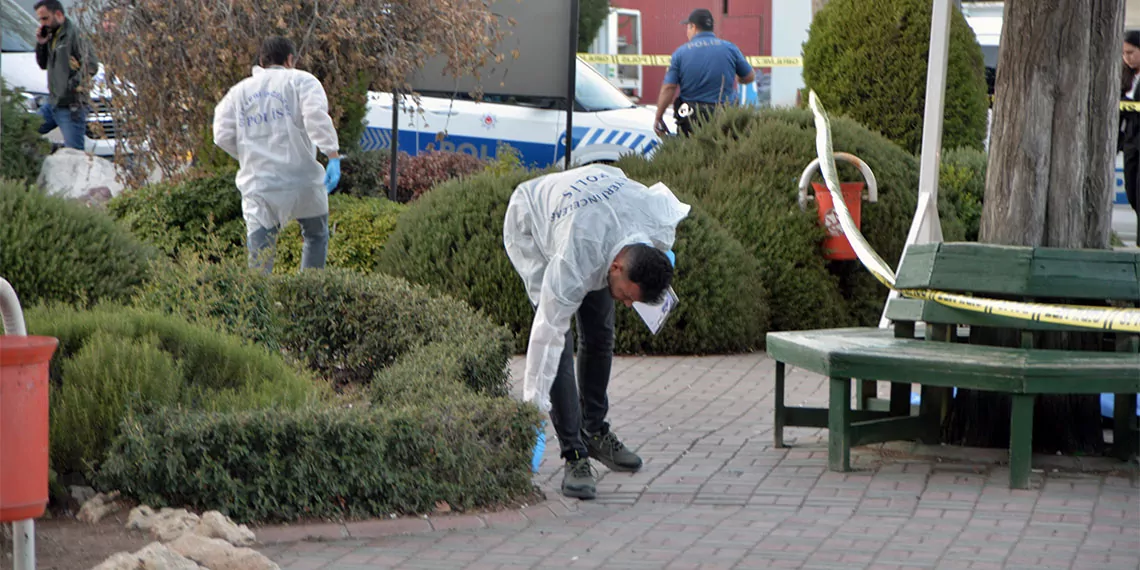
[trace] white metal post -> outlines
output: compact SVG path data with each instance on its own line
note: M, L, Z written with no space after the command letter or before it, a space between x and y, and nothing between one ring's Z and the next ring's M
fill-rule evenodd
M933 0L933 5L922 145L920 164L919 197L915 216L907 236L906 245L941 242L943 238L937 207L938 189L944 114L944 108L950 27L954 0ZM889 325L885 307L879 326L883 329ZM889 298L896 298L898 294L892 291ZM904 248L903 259L907 255Z
M12 526L13 536L13 564L14 570L35 570L35 531L33 518L14 522ZM26 336L26 327L21 307L17 295L7 280L0 278L0 318L3 322L3 331L4 335Z

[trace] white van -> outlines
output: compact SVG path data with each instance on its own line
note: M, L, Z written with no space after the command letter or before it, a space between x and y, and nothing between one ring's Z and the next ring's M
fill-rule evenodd
M433 150L463 152L484 159L496 159L499 143L514 147L525 165L539 168L564 164L566 113L560 100L542 98L487 95L477 103L465 93L457 94L453 100L450 93L422 93L419 112L407 97L400 105L398 149L411 155ZM577 60L576 98L572 132L573 144L572 161L574 165L615 161L621 156L634 153L651 156L661 140L652 130L656 111L650 107L637 105L586 63ZM366 126L361 145L364 150L387 148L391 140L392 98L390 94L372 92L369 96ZM672 123L671 113L666 123Z
M25 106L29 112L37 113L48 98L47 73L38 66L34 50L36 43L35 36L39 26L38 22L30 12L11 0L2 0L2 9L0 13L0 46L2 53L0 68L4 82L9 89L21 89L25 98ZM114 155L116 146L115 126L104 99L109 97L109 91L102 85L104 73L101 63L92 90L91 109L85 141L85 150L90 153L106 157ZM55 144L62 145L63 139L60 130L56 129L44 136ZM95 123L102 127L103 135L99 135Z

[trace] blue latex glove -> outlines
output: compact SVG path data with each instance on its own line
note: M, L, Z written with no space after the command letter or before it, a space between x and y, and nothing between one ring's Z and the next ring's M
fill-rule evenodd
M675 267L675 255L673 251L671 250L667 250L665 254L669 260L672 266Z
M324 182L327 192L331 194L338 184L341 176L341 170L340 168L341 158L331 158L328 162Z

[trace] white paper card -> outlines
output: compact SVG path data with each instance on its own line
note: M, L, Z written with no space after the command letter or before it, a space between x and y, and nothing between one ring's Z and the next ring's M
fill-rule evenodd
M655 305L651 305L639 302L633 303L633 307L654 335L658 333L671 312L676 308L679 300L673 289L670 286L666 291L662 302Z

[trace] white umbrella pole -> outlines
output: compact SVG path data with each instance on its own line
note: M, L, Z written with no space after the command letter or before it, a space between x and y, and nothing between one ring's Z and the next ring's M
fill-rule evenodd
M919 198L915 216L908 234L906 245L941 242L943 238L937 207L939 173L943 127L946 81L951 18L954 0L933 0L933 7L926 93L919 186ZM889 325L885 308L879 324L882 329ZM898 294L892 291L889 298L896 298Z

